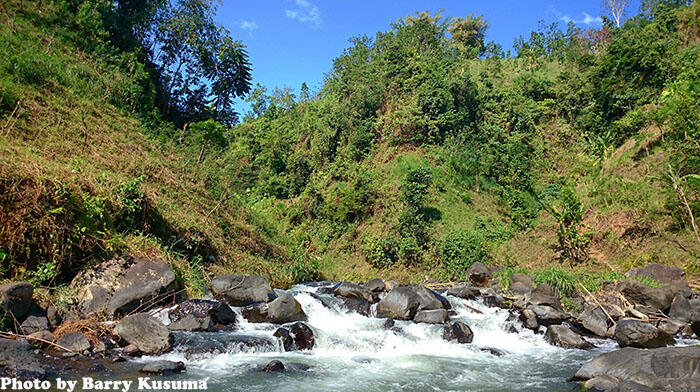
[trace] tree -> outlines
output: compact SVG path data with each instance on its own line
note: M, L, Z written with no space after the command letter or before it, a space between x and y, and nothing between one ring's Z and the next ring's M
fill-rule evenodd
M450 39L453 45L469 58L475 58L484 52L485 47L484 42L485 32L488 27L488 23L484 20L482 16L477 16L471 15L464 18L453 18L448 29L451 35Z
M603 7L609 12L618 28L621 26L621 20L624 16L629 5L629 0L603 0Z

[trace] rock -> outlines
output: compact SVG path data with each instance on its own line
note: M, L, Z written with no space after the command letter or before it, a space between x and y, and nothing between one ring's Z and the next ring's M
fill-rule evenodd
M57 339L57 344L77 353L81 353L87 350L90 350L92 346L89 340L82 333L78 332L72 332L62 336Z
M267 302L273 300L277 297L271 287L263 277L256 275L252 276L234 275L222 275L211 281L211 288L214 295L226 301L229 305L238 307L245 306L261 302Z
M656 263L652 263L642 268L634 268L629 270L625 275L629 277L648 277L667 285L679 280L682 280L685 274L683 270L679 268L664 265Z
M280 338L283 344L285 351L310 350L315 346L315 338L313 332L309 326L304 323L298 322L287 328L283 327L274 332L274 336Z
M165 360L160 360L151 362L142 367L139 372L148 374L157 375L165 375L176 374L181 372L185 370L185 366L183 362L177 362Z
M363 299L357 298L343 298L343 308L347 310L352 313L358 313L364 316L369 317L371 316L371 306L369 302Z
M587 390L600 391L611 391L618 387L620 383L620 380L616 378L611 376L603 375L604 376L599 376L589 380L583 385Z
M385 281L385 291L390 291L401 286L402 285L398 282L393 280L387 280L389 281Z
M665 313L670 307L674 297L673 293L668 289L653 288L632 280L618 282L618 291L622 294L630 301L635 304L646 306L650 307L655 310L660 310Z
M0 374L4 374L10 377L14 377L25 380L43 379L47 374L33 353L33 348L29 343L8 339L0 338Z
M268 304L267 314L269 322L276 323L285 323L299 321L306 321L307 317L302 308L300 303L292 296L285 293Z
M146 313L139 313L123 318L114 328L114 333L125 341L136 346L138 350L146 354L158 354L169 351L171 347L172 336L168 328L161 323L157 319Z
M658 323L657 327L671 336L673 336L679 333L683 327L687 325L686 321L682 320L672 319L666 319L668 320L663 320Z
M585 306L583 311L578 318L584 328L593 334L600 337L605 337L608 329L608 319L606 315L599 306L590 304Z
M123 353L128 356L139 356L141 353L137 346L134 344L130 344L123 348Z
M21 325L21 328L24 334L30 334L41 331L48 330L49 328L49 323L47 317L39 316L29 315Z
M51 346L46 342L54 342L55 336L50 332L46 330L42 330L29 335L27 340L32 346L40 348L46 348Z
M502 296L494 295L483 296L483 301L484 305L491 307L497 307L503 309L510 309L510 306L505 300Z
M342 282L334 291L334 295L347 298L357 298L372 302L373 297L370 291L359 285L353 283L347 282Z
M416 313L420 304L420 297L416 294L414 290L409 287L397 287L390 291L378 304L376 309L377 313L377 317L384 318L389 318L403 320L412 320Z
M395 326L395 322L394 320L389 318L390 319L386 319L382 326L384 329L388 330L394 327Z
M620 320L616 325L614 337L618 344L622 347L651 348L657 348L675 344L675 340L667 333L659 329L648 323L635 320Z
M63 321L61 316L58 310L55 306L51 305L47 308L46 312L46 316L50 326L54 328L58 327L62 322Z
M450 309L451 307L446 299L433 291L424 287L420 285L416 285L414 286L410 286L419 297L419 305L418 310Z
M447 290L446 294L460 298L470 300L474 299L480 295L480 289L476 287L470 286L460 286L458 287L451 288Z
M263 367L260 371L263 372L274 372L285 371L285 367L281 361L277 360L273 360Z
M695 391L700 390L700 346L689 346L687 347L669 347L646 350L633 348L625 348L604 354L583 365L571 379L575 381L583 381L605 376L625 382L633 382L643 386L645 388L630 389L629 383L624 390L629 391L642 391L646 390L663 391Z
M27 282L15 282L7 284L0 285L0 315L5 312L11 312L16 319L20 322L24 321L32 306L33 286Z
M542 284L537 285L533 292L545 295L552 296L557 296L556 290L546 283L542 283Z
M503 356L507 353L504 351L496 348L488 347L483 347L479 349L481 350L480 351L489 353L490 354L498 357Z
M77 309L84 314L89 314L103 311L108 315L127 314L137 309L144 311L167 300L164 296L175 288L175 275L169 265L162 261L128 257L124 258L116 257L91 268L87 268L80 272L73 280L70 285L77 293Z
M414 323L442 324L443 324L449 321L447 310L443 309L437 309L433 310L421 310L417 312L413 319Z
M173 332L173 349L183 353L188 357L195 356L199 356L203 354L235 354L242 353L247 354L279 351L279 342L277 338L226 333L199 333Z
M545 340L553 345L565 348L590 349L594 347L591 343L589 343L566 326L560 325L549 325L545 334Z
M689 321L692 315L692 311L691 306L689 301L684 295L676 294L671 304L669 312L669 317L681 320Z
M533 292L529 299L528 304L543 306L548 306L554 308L558 310L562 310L561 302L557 297L550 295L537 292Z
M516 273L512 275L509 287L510 291L517 294L528 294L532 292L536 285L534 280L530 275L520 273Z
M444 327L442 336L444 340L451 341L455 341L459 343L466 344L473 342L473 333L469 326L462 322L457 321L449 325Z
M365 289L372 293L379 293L384 291L386 287L385 282L381 279L376 278L371 280L367 282L363 285L364 289Z
M523 324L524 327L531 330L536 331L539 327L537 320L537 315L530 309L525 309L520 313L519 319Z
M235 325L236 321L236 315L229 306L221 302L195 299L182 302L176 308L169 311L168 316L172 323L168 326L171 330L194 331L212 331L217 324L223 327Z
M529 305L527 309L531 310L535 313L538 324L544 326L555 325L560 324L568 319L569 317L567 314L561 311L550 306Z
M488 268L482 263L476 262L469 267L466 273L470 281L478 285L483 286L487 284L491 274Z

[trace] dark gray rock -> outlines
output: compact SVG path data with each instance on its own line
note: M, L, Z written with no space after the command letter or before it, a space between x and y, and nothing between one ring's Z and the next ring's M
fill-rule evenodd
M371 304L367 301L363 299L358 298L354 298L343 298L343 308L352 313L358 313L362 315L367 317L371 316Z
M664 265L656 263L652 263L642 268L634 268L629 270L625 275L629 277L648 277L667 285L682 279L685 274L683 270L679 268Z
M15 282L7 284L0 285L0 314L7 312L11 312L18 321L22 322L29 312L32 305L33 286L27 282Z
M287 294L285 294L272 301L268 304L267 314L269 322L281 324L284 323L307 320L307 316L303 310L300 303L292 296Z
M483 297L483 301L484 305L491 307L497 307L503 309L510 309L511 307L502 296L498 295L489 295Z
M157 361L151 362L142 367L139 372L147 374L156 375L167 375L180 373L185 370L185 366L183 362L178 362L163 360L159 360Z
M530 309L525 309L519 314L519 319L523 324L524 327L531 330L536 331L539 327L537 320L537 315Z
M46 330L41 331L37 332L28 335L28 342L33 346L39 348L46 348L51 346L47 342L54 342L55 338L54 334Z
M503 356L507 353L504 351L496 348L488 347L484 347L480 348L480 351L485 352L498 357Z
M212 280L211 285L212 291L217 298L221 298L230 305L238 307L245 306L261 302L267 302L273 300L277 297L265 278L257 275L252 276L236 275L231 274L219 276Z
M286 371L285 367L281 361L277 360L273 360L263 367L260 371L269 373L270 372L277 372Z
M451 307L446 299L433 291L421 285L410 286L418 296L420 304L419 305L418 310L450 309Z
M469 267L467 271L467 276L471 282L481 286L485 286L488 282L491 276L489 269L483 263L477 262Z
M700 390L700 346L689 346L687 347L669 347L646 350L633 348L625 348L604 354L592 360L581 367L572 378L575 381L584 381L604 376L608 376L623 382L633 382L655 391L687 392ZM643 391L643 388L633 389L625 389L627 391Z
M357 298L372 302L373 296L370 291L363 287L357 284L348 282L342 282L334 289L334 295L347 298Z
M618 288L620 293L631 302L638 305L647 306L653 309L657 309L665 312L669 309L673 300L674 296L670 289L657 288L653 288L636 281L630 280L618 282Z
M442 336L444 340L451 341L455 341L459 343L466 344L473 342L473 333L469 326L462 322L456 321L449 325L444 327Z
M138 350L146 354L159 354L171 350L172 335L166 326L153 317L146 313L139 313L123 318L114 328L114 333L125 341L136 346Z
M279 352L279 347L278 340L270 337L266 337L225 333L203 333L173 332L173 350L184 353L187 357L198 356L204 354L218 354L227 353L231 354L246 353Z
M672 319L667 319L659 322L657 327L671 336L678 334L686 325L688 325L686 321L682 320Z
M420 298L412 288L408 287L397 287L390 291L378 304L376 309L378 317L405 320L412 320L416 313L420 304Z
M24 334L30 334L41 331L48 330L49 328L49 323L47 318L43 316L39 316L29 315L24 321L21 325L21 328Z
M182 302L175 308L168 312L168 316L172 323L168 326L171 330L192 331L209 331L214 330L217 324L222 328L234 326L236 322L236 315L227 304L215 301L195 299Z
M586 349L590 349L594 347L592 344L586 341L580 336L567 327L562 325L549 325L545 334L545 340L553 345L565 348Z
M527 309L531 310L535 313L538 324L545 326L560 324L565 321L570 317L567 314L561 311L550 306L529 305Z
M435 309L433 310L419 310L416 314L413 319L414 322L418 323L439 324L443 324L449 321L447 310L443 309Z
M634 320L620 320L616 325L614 337L618 344L622 347L651 348L657 348L675 344L675 340L667 333L662 330L657 328L650 324L645 322Z
M25 342L0 338L0 374L4 374L10 377L15 377L23 380L44 379L46 372L34 355L32 346Z
M460 298L470 300L474 299L480 295L480 289L476 287L470 286L460 286L448 289L446 294Z
M63 335L58 339L57 344L77 353L81 353L87 350L90 350L92 346L89 340L82 333L78 332L73 332Z
M555 296L541 293L537 292L533 292L530 297L528 304L536 305L541 306L548 306L554 308L558 310L562 310L562 306L560 300Z
M52 305L50 305L46 310L46 316L50 326L54 328L58 327L62 322L62 317L60 313L56 307Z
M282 327L275 331L274 336L280 339L284 347L285 351L300 351L313 349L315 342L315 337L311 328L306 323L297 322L288 327Z
M691 305L689 301L684 295L676 294L671 304L669 312L669 317L673 318L686 321L690 320L692 316L692 312Z
M368 290L370 292L375 293L379 293L384 291L386 287L384 281L381 279L376 278L367 282L363 285L364 289Z
M608 318L601 308L596 305L590 304L585 306L583 311L578 318L580 323L586 330L599 337L605 337L608 329Z

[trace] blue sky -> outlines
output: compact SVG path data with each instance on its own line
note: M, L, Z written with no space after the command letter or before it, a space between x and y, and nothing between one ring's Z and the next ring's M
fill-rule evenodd
M441 1L391 0L223 0L216 19L227 28L235 38L247 45L253 69L253 81L271 89L275 87L290 87L298 91L302 82L306 82L314 93L322 86L323 77L331 68L333 59L340 55L351 37L365 34L372 37L379 31L388 31L390 22L419 11L429 10L433 12L444 8L443 16L459 17L471 14L484 15L490 26L487 32L487 40L492 40L502 45L505 49L511 49L515 38L521 35L528 36L537 26L539 19L549 23L556 21L565 22L572 20L582 27L600 27L601 0L567 0L553 1L531 0L447 0ZM633 1L628 15L636 14L639 0ZM239 105L239 110L246 112L245 105Z

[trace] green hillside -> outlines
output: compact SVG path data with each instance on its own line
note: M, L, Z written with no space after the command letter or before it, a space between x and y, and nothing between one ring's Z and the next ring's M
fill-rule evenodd
M0 220L0 276L54 286L64 285L77 271L117 252L164 259L172 264L189 290L197 293L212 274L224 271L260 273L278 287L313 279L362 280L377 276L405 281L461 279L472 262L506 267L504 275L518 269L537 270L536 276L604 277L655 261L683 268L693 282L700 274L700 240L693 222L700 214L700 4L685 5L674 1L650 1L619 29L608 22L598 31L551 24L516 40L516 53L506 53L488 39L488 23L480 17L453 18L421 13L394 22L374 37L357 37L334 63L321 91L251 88L245 47L220 31L187 46L203 51L214 44L214 58L232 61L235 72L222 81L208 74L173 77L170 63L155 64L143 39L151 13L124 13L127 2L91 2L74 0L31 2L12 0L0 5ZM236 122L230 99L246 95L253 111ZM205 25L207 12L183 8ZM200 51L193 55L207 70ZM150 1L143 4L165 7L164 2Z

